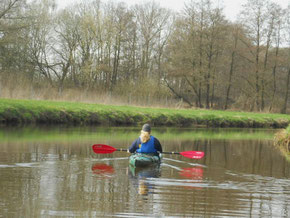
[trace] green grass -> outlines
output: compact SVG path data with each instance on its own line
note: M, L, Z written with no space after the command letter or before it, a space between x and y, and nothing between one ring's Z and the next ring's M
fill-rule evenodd
M128 106L119 106L96 104L65 102L44 101L30 100L0 99L0 122L7 124L28 124L33 123L56 124L66 124L83 125L92 124L116 126L133 125L139 125L148 122L156 126L198 126L200 125L210 127L231 127L264 128L262 127L284 128L290 124L290 115L279 114L259 113L224 111L215 110L181 109L155 108L148 108Z

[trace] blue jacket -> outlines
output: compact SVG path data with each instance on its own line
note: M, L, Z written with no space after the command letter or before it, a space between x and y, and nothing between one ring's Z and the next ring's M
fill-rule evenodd
M140 137L133 142L129 149L130 153L135 153L133 152L142 153L156 153L154 154L158 155L158 152L162 153L162 147L158 139L153 136L150 136L150 140L145 143L142 143Z

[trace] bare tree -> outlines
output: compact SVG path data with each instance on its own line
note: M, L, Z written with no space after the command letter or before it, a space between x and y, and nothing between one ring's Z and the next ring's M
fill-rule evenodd
M287 10L285 10L285 30L286 30L285 33L286 37L287 49L286 59L285 66L287 70L286 75L286 81L285 90L284 101L282 106L281 113L286 113L287 111L287 105L289 96L290 82L290 6L289 4Z
M54 42L52 41L54 40L52 36L54 32L53 31L53 24L52 15L54 11L55 6L53 2L45 1L44 1L31 5L31 12L34 17L33 21L30 27L29 40L29 56L30 60L34 67L36 76L38 73L46 79L51 86L53 86L53 78L52 76L53 72L52 70L57 64L53 62L52 58L53 54L52 46Z
M12 90L16 86L19 81L23 80L32 76L30 74L32 67L28 59L28 41L29 27L31 24L31 17L30 17L28 4L24 1L16 0L4 0L0 2L0 72L1 82L0 86L6 86L6 88Z
M2 2L1 0L0 7L0 19L7 19L12 18L13 14L13 11L18 9L17 8L20 6L21 2L21 0L3 0Z
M228 81L226 91L226 96L224 110L228 109L229 105L230 95L233 83L233 79L235 68L237 51L238 45L238 41L240 32L240 28L238 25L234 25L232 29L233 29L231 34L232 40L232 44L230 60L230 65Z
M77 48L79 39L78 30L78 18L70 11L63 11L56 19L57 25L55 28L56 35L54 41L56 42L53 47L53 50L55 54L55 62L54 67L50 69L54 72L54 76L57 78L58 84L58 91L60 95L63 90L64 86L64 82L67 77L71 71L71 67L73 66L75 59L75 55Z
M261 108L261 56L262 48L266 41L266 20L268 16L267 6L269 1L259 0L248 0L244 6L243 4L243 9L241 14L242 18L242 23L247 31L247 35L251 40L249 45L247 41L241 41L247 45L250 56L248 59L249 61L249 65L252 65L253 69L254 77L254 85L255 89L254 91L255 105L251 106L253 110L255 106L259 111Z
M216 80L215 78L218 68L219 59L223 52L223 45L225 36L226 22L222 13L222 9L213 6L210 0L198 2L193 0L189 4L185 5L184 15L177 20L168 48L172 55L170 59L172 61L171 74L172 76L184 78L183 79L188 86L183 87L184 96L187 95L192 95L195 97L196 107L203 107L202 99L203 95L206 108L214 107L215 90Z
M281 7L275 4L270 4L272 5L271 12L272 15L274 20L273 41L274 47L274 54L275 52L273 59L274 59L274 63L272 67L272 78L271 78L273 86L273 89L270 101L269 111L271 111L273 107L274 102L277 90L277 78L276 73L277 75L277 69L279 62L279 53L281 44L281 40L282 40L281 36L283 25L283 11Z
M151 71L152 73L152 67L153 62L151 61L154 57L154 49L157 45L157 40L161 32L165 27L170 15L169 11L159 6L153 1L148 3L140 5L135 5L134 12L136 16L137 25L139 30L138 43L140 47L141 52L140 57L140 66L143 76L152 76Z

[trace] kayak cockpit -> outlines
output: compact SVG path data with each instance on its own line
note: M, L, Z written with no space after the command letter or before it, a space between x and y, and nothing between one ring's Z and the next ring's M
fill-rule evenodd
M129 159L129 164L135 167L146 167L150 166L159 165L161 162L162 158L162 154L157 155L145 153L135 153L131 155Z

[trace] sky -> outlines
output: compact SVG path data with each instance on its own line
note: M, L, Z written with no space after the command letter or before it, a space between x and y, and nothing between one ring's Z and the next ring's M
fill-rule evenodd
M219 6L224 6L224 10L225 16L229 19L233 21L236 20L236 15L240 12L242 5L246 3L248 1L246 0L212 0L215 2L219 4L221 5ZM158 3L163 7L168 8L172 10L179 11L183 9L184 3L189 1L191 0L156 0L154 1ZM66 7L64 6L77 2L82 0L56 0L57 3L60 8ZM111 0L112 1L121 2L119 1L125 2L129 6L139 3L151 1L149 0ZM290 4L290 0L272 0L272 2L274 2L278 4L283 8L285 8ZM105 2L110 1L108 0L101 0L101 2Z

